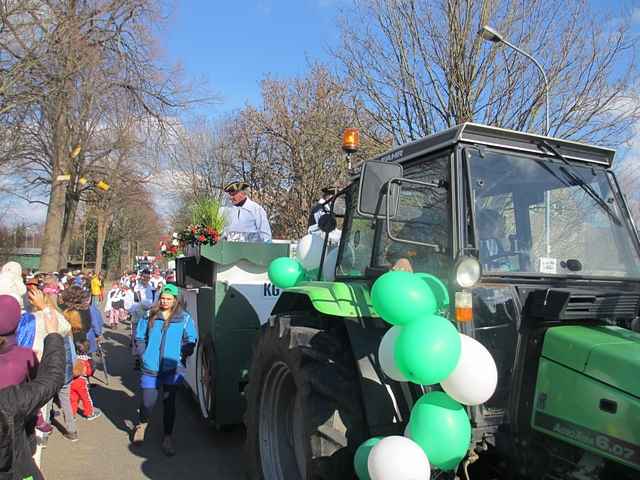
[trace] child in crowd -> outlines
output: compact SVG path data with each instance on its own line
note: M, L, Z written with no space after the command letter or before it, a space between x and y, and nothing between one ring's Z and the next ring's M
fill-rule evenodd
M123 314L125 319L129 318L131 310L135 303L135 296L132 288L125 285L123 288L123 292L124 310Z
M117 304L120 299L120 290L118 282L114 282L106 297L106 301L104 311L107 321L107 325L111 328L116 328L118 324L119 318L119 312L117 308Z
M126 308L125 300L127 295L127 288L123 285L119 285L117 293L117 300L113 302L112 307L116 314L117 321L122 323L127 320L128 316L128 312ZM130 295L133 297L133 294Z
M71 383L70 392L71 409L74 417L77 415L80 403L82 403L82 412L84 417L90 421L100 417L102 412L94 406L90 395L88 377L93 376L93 366L89 355L78 355L76 363L74 366L74 378Z

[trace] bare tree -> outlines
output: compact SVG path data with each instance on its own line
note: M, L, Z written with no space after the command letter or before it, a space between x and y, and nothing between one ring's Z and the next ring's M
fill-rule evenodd
M184 207L203 197L221 199L222 189L234 173L234 165L236 158L235 137L230 120L225 118L213 123L203 118L195 118L193 121L186 123L180 131L176 133L168 151L168 157L171 176L164 179L164 186L175 195L176 201ZM180 209L185 212L186 208Z
M503 46L489 44L476 35L482 25L490 24L512 42L535 56L543 65L548 75L551 93L551 135L609 145L619 145L629 134L629 126L639 118L640 108L637 103L630 104L631 93L637 84L636 41L630 33L630 16L596 15L586 0L533 0L526 2L511 0L354 0L355 15L342 14L342 46L333 52L346 78L350 81L364 107L397 143L404 143L465 121L474 121L520 130L541 132L544 118L544 93L543 84L530 60Z
M263 104L260 108L248 107L240 113L233 129L237 145L236 170L239 176L250 184L253 196L264 205L270 215L275 235L294 238L306 234L308 212L319 196L321 188L327 186L341 186L347 182L346 162L341 149L341 138L344 127L359 126L363 127L363 138L360 156L365 158L384 148L378 137L369 133L375 131L367 115L356 117L349 91L322 65L314 65L304 77L285 80L266 79L262 83Z
M26 37L33 44L42 45L30 74L30 90L36 93L29 103L25 121L14 125L15 130L26 124L31 131L23 141L24 149L14 152L13 157L26 170L35 166L27 177L29 186L48 189L48 210L44 236L42 266L43 270L54 270L59 264L60 246L67 228L73 224L74 207L77 203L77 180L99 160L110 154L115 145L100 143L101 131L108 127L108 118L114 100L126 106L128 114L138 121L138 129L163 130L167 125L166 119L188 103L178 72L164 71L158 67L153 49L152 24L159 19L159 2L155 0L31 0L29 9L21 18L30 18L33 22L23 22L18 34L14 28L0 33L0 56L13 44ZM78 145L81 155L70 155ZM71 180L58 180L69 175Z
M134 256L145 250L153 251L157 246L158 240L166 228L157 212L153 197L148 189L149 184L144 182L138 183L132 181L126 189L123 185L113 187L112 194L98 196L96 191L96 203L83 203L79 211L80 223L87 227L74 231L71 252L77 255L86 250L86 261L91 262L95 261L96 268L106 265L110 272L120 273L132 267ZM133 203L137 208L129 208ZM122 172L124 178L128 172Z

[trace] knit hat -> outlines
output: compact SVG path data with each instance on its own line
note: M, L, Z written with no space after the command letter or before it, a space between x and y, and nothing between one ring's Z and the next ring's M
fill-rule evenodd
M180 292L179 288L176 285L172 284L167 284L162 290L161 294L167 294L171 295L175 297L178 297Z
M0 274L0 295L11 295L17 300L20 306L23 306L23 297L26 292L26 287L20 276L16 276L13 272L7 271L2 271Z
M11 273L19 277L23 276L22 275L22 269L21 265L17 262L13 261L12 261L5 263L2 267L1 272L6 272Z
M13 335L17 328L21 315L21 310L18 302L12 295L0 295L0 336Z

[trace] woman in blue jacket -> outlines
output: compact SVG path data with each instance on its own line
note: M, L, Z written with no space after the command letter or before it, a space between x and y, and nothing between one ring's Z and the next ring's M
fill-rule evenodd
M175 455L172 438L175 416L175 399L177 388L183 380L178 364L184 365L187 357L193 353L197 340L197 331L191 316L183 307L183 301L178 287L169 283L162 290L158 302L151 308L146 316L138 322L135 338L138 353L141 357L142 366L141 387L142 395L139 413L139 423L135 428L133 435L133 443L142 443L151 413L158 398L160 387L163 391L163 414L164 434L162 449L167 456Z

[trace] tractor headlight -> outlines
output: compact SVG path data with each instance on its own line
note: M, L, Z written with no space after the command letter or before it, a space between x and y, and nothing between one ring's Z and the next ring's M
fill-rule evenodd
M458 260L455 270L455 278L458 285L463 288L471 288L479 281L481 274L481 268L480 264L476 258L464 256Z

